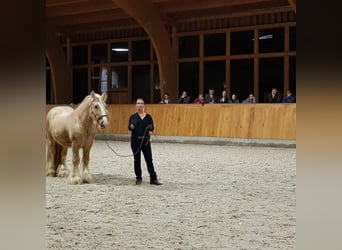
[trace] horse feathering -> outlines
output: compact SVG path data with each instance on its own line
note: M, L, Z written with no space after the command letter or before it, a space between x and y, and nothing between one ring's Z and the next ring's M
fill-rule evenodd
M74 109L68 106L58 106L51 109L48 113L46 119L46 127L48 144L47 153L46 175L51 176L68 177L68 184L77 184L93 182L93 178L89 171L90 152L94 138L99 128L103 129L109 125L105 101L107 97L106 93L98 94L93 91L85 97L78 107ZM73 166L72 171L69 171L66 162L68 148L72 148L72 160ZM81 176L79 167L81 161L83 169ZM80 159L79 152L82 148L82 159Z

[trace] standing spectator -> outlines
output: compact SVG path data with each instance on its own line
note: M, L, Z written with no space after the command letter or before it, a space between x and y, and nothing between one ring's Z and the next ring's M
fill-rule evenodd
M215 103L217 102L217 98L214 92L214 89L210 88L208 94L205 95L205 102L208 103Z
M238 98L237 98L235 94L232 94L231 99L230 98L229 103L239 103L240 102Z
M229 102L229 98L227 97L227 93L226 89L223 89L221 95L221 96L218 100L217 102L220 103L227 103Z
M256 103L256 102L255 98L253 94L250 94L248 98L241 102L244 103Z
M202 94L200 94L199 93L198 98L195 99L193 103L200 104L204 104L205 102L205 101Z
M271 92L266 101L268 103L281 103L282 101L282 99L280 93L279 94L277 88L272 88Z
M282 102L285 103L295 103L295 97L294 97L292 92L291 90L287 90L287 92L286 97L284 97Z
M171 101L169 97L169 94L166 92L165 91L163 99L159 102L162 104L167 104L171 103Z
M186 104L190 102L190 97L188 96L186 91L183 91L181 96L179 98L178 103L181 103Z
M157 175L154 169L153 161L152 156L149 131L154 131L154 126L152 116L144 111L144 99L138 98L136 102L136 108L137 112L131 115L129 119L128 129L131 131L131 147L134 157L134 169L136 177L136 185L140 185L142 182L141 156L141 150L144 156L147 167L150 177L150 184L155 185L163 185L157 179Z

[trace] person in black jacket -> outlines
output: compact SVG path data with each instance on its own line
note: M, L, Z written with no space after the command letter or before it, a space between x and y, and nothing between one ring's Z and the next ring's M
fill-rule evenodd
M208 93L204 96L205 102L206 103L216 103L217 101L217 96L216 96L213 88L209 88L209 89Z
M183 91L181 96L179 97L178 102L179 103L187 104L190 103L190 97L188 96L186 91Z
M136 102L136 108L137 112L131 115L129 119L128 129L131 131L131 147L134 157L134 169L136 177L136 185L140 185L142 182L141 156L141 150L144 156L147 167L150 177L150 184L155 185L162 185L162 183L158 181L156 171L155 173L152 157L152 152L151 148L149 131L154 131L154 126L152 116L148 114L144 111L144 99L138 98Z
M279 94L277 88L272 88L271 92L268 96L267 100L265 100L269 103L281 103L282 101L282 97L280 93Z
M223 89L221 94L220 98L217 99L217 103L227 103L229 102L229 98L228 98L226 89Z

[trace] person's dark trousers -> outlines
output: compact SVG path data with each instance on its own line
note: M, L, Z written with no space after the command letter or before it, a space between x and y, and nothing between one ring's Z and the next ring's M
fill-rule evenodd
M150 176L150 180L156 180L157 178L156 172L155 172L153 163L152 158L152 154L150 142L148 139L144 139L143 143L142 144L141 139L132 139L131 144L131 148L134 155L134 169L136 177L137 180L142 179L141 158L141 151L143 152L148 171ZM141 149L139 150L140 145Z

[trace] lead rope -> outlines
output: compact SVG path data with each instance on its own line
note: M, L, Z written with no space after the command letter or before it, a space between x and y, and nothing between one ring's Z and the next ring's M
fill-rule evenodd
M135 155L141 150L144 139L144 138L141 141L141 142L137 151L133 154L126 155L122 155L116 152L109 144L107 139L106 138L106 134L105 136L104 131L102 128L102 134L103 134L105 138L105 142L109 149L118 156L121 157L129 157ZM147 133L147 128L146 128L144 133L144 137L145 137L146 131ZM147 139L146 144L147 146L148 141ZM153 134L155 135L154 131Z

